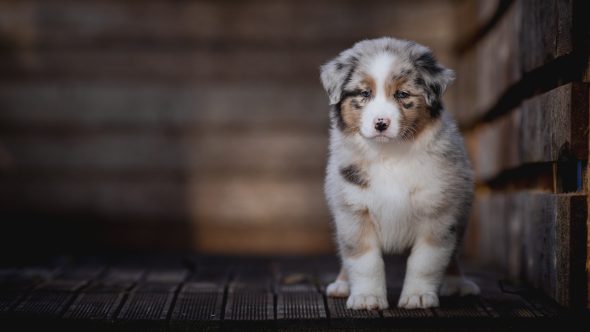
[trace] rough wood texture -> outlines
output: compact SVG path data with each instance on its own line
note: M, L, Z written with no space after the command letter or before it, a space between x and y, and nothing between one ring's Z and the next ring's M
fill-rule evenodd
M225 320L248 321L258 321L273 320L274 318L273 296L271 293L251 291L233 291L228 294L227 306L225 312Z
M588 35L587 2L571 0L516 0L498 2L494 16L483 24L478 20L478 3L465 4L462 9L474 17L466 26L476 29L468 41L459 44L458 88L456 114L462 128L466 130L466 141L475 170L478 190L473 223L468 230L467 253L509 271L513 278L522 279L544 290L560 303L572 306L583 306L588 279L584 280L583 261L587 255L587 239L578 235L586 232L587 206L581 203L588 189L586 164L588 159L589 88L583 77L588 71ZM505 310L501 315L529 317L538 316L538 311Z
M315 290L309 291L286 292L280 293L277 297L277 319L281 320L308 319L325 319L327 316L325 309L323 296Z
M496 177L503 171L529 163L556 162L564 155L573 156L578 159L585 159L588 153L588 142L585 135L588 131L587 123L580 120L588 117L588 99L579 92L588 90L588 85L583 83L570 83L543 94L524 101L520 107L512 112L494 121L480 126L469 133L466 138L467 144L478 181L487 181Z
M464 298L441 298L441 307L434 309L434 313L439 317L448 318L457 317L470 318L474 318L489 317L488 313L476 297L466 297Z
M479 257L501 267L507 267L509 274L515 278L522 278L535 287L541 288L562 305L575 307L579 305L585 295L575 290L584 274L584 252L579 250L579 243L584 241L584 233L579 230L585 223L587 216L585 205L586 195L580 194L563 194L559 195L523 192L510 194L493 194L480 197L476 200L476 215L473 220L477 225L480 236ZM498 239L507 239L506 245L498 245Z
M518 1L513 3L496 27L477 46L475 50L475 68L477 72L475 81L476 85L475 92L475 103L472 107L472 112L482 114L488 110L500 95L505 91L507 87L516 82L521 76L521 67L518 59L521 51L518 39L522 29L527 29L521 25L523 13Z
M198 274L191 268L184 270L188 280L177 290L178 282L140 282L133 289L86 287L78 294L80 281L66 281L49 277L29 295L16 299L8 297L6 290L0 288L0 305L7 299L12 304L0 312L0 326L19 326L62 330L137 331L251 330L303 330L326 331L353 329L360 331L387 330L401 328L420 331L444 328L451 330L468 326L473 329L502 330L525 322L518 319L526 318L527 327L547 324L547 320L538 318L550 317L564 327L576 320L590 317L561 308L545 296L526 287L518 287L498 282L499 275L490 271L480 270L473 274L467 274L482 287L482 296L465 298L441 297L441 307L431 310L407 310L395 308L395 304L399 296L401 283L396 282L388 293L392 307L382 311L353 311L345 308L345 299L326 298L324 291L325 283L314 277L332 273L337 263L336 257L259 258L241 257L191 257L197 265ZM140 261L126 259L128 267L123 263L117 264L116 270L148 270L153 261L143 256ZM386 257L388 268L394 270L403 269L403 259ZM8 273L10 280L27 279L19 270ZM81 268L73 258L65 268L73 270ZM229 281L221 271L235 271L234 281ZM90 285L100 284L105 280L89 279Z
M165 326L169 311L171 307L174 297L174 293L138 292L130 295L117 318L120 322L129 325L139 325L148 321L152 324Z
M312 260L299 259L294 258L290 260L285 260L276 265L272 269L275 275L275 280L274 291L276 295L276 310L277 320L282 321L319 320L328 318L322 293L320 293L316 284L317 278L316 279L317 272Z
M572 41L572 34L573 0L554 0L550 1L534 0L521 0L522 12L522 31L519 40L523 50L535 50L533 51L520 52L520 58L523 72L527 72L542 65L559 56L572 52L573 48Z
M74 295L70 293L62 292L37 292L28 296L14 309L14 313L18 315L29 316L41 318L59 318L66 309L69 302L73 299Z
M77 297L64 315L64 318L75 320L96 320L113 321L115 313L122 301L124 294L118 293L90 292L92 293L82 293Z
M458 94L457 117L463 126L472 126L481 117L491 110L504 95L529 73L542 67L557 58L573 52L573 40L572 23L573 1L552 1L520 0L511 2L506 11L494 26L471 48L466 51L462 57L466 62L460 61L457 85L466 89L464 94ZM565 70L567 63L563 63L561 67ZM555 73L559 77L559 67ZM539 84L543 82L529 82L533 84Z
M222 319L224 300L224 287L226 281L223 276L218 275L217 281L221 281L221 285L216 283L208 282L199 282L193 281L185 283L179 293L172 311L169 324L172 329L185 330L191 330L195 328L201 328L204 326L210 326L219 327L217 323Z

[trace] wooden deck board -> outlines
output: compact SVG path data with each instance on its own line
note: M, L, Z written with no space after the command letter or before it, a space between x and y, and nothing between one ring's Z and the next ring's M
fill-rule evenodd
M77 297L64 315L64 319L83 320L98 320L113 321L115 310L117 309L123 298L123 293L118 293L91 292L89 293L82 293Z
M304 291L286 292L280 293L277 297L277 319L282 320L288 319L293 320L325 319L327 318L324 302L324 298L321 294L314 290L310 291Z
M488 317L489 315L484 306L481 305L477 297L468 296L470 297L440 297L440 307L433 309L437 317L448 318L467 318Z
M123 307L118 317L118 320L127 321L142 321L146 320L151 321L166 321L167 317L174 295L173 293L132 293Z
M124 260L113 266L77 266L75 262L57 272L35 274L33 268L0 268L0 327L5 322L43 325L48 324L74 329L176 331L229 329L227 330L276 330L385 329L392 327L431 329L440 326L447 328L459 327L463 324L497 330L514 324L537 322L542 325L540 318L563 319L577 317L589 319L588 313L572 313L540 293L530 289L502 286L496 274L479 272L472 277L483 289L480 297L441 297L440 308L421 310L404 310L396 307L403 279L403 265L396 259L388 262L388 297L390 308L382 311L355 311L346 308L346 300L325 297L325 287L339 270L336 258L283 258L196 257L184 267L153 267L146 258L141 264L126 265Z
M22 293L14 292L8 292L6 293L0 293L0 314L7 312L17 303L19 299L23 296Z
M274 301L272 293L265 291L236 290L238 291L230 291L228 294L227 303L225 313L225 320L234 321L232 320L243 321L261 321L274 320Z
M66 292L48 292L44 291L42 292L36 292L26 297L13 311L16 315L24 317L28 319L41 318L59 318L67 308L67 304L74 298L74 294Z

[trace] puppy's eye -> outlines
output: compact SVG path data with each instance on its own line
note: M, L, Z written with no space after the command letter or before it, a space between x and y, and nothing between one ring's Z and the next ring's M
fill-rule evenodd
M396 91L394 95L395 98L400 99L404 99L408 97L409 97L409 93L405 91Z
M367 98L371 96L371 91L369 90L364 90L360 92L360 94L363 98Z

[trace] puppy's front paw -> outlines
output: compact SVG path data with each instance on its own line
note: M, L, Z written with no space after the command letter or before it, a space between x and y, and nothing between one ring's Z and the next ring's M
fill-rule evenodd
M375 310L379 310L388 308L388 304L386 296L381 296L366 294L355 294L357 295L352 295L348 298L347 303L347 308L352 309L361 310L359 309Z
M331 297L337 297L339 298L348 297L350 292L349 287L349 283L346 281L341 280L337 280L328 285L328 286L326 290L327 295Z
M398 307L408 309L412 309L438 307L439 305L439 301L438 296L434 293L423 293L419 294L413 293L415 294L402 294L398 303Z
M441 287L439 292L441 296L460 295L460 296L475 295L479 294L480 290L478 286L473 281L457 276L446 276Z

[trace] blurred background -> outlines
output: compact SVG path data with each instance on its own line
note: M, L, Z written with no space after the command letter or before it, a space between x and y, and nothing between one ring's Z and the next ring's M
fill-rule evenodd
M0 202L4 246L21 250L146 249L193 249L210 252L246 253L324 253L333 251L328 212L323 198L323 177L327 153L328 99L319 81L319 66L360 39L387 36L413 39L432 47L444 64L454 68L453 48L455 23L453 1L291 1L257 0L231 1L92 1L28 0L0 2L0 46L2 50L0 89Z
M334 254L334 248L323 190L329 122L327 98L319 82L319 66L360 39L388 36L411 39L431 47L441 63L457 71L457 79L445 96L446 109L455 115L463 132L476 175L476 200L465 244L464 257L546 291L561 304L579 305L588 300L588 249L587 178L589 105L588 2L579 0L416 0L380 1L324 0L126 1L104 0L24 0L0 2L0 259L60 253L171 251L232 254Z

